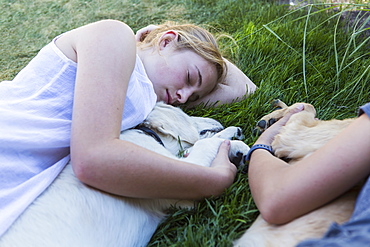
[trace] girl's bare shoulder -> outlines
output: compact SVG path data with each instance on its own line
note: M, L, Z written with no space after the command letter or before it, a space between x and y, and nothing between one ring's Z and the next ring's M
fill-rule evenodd
M135 36L131 28L126 24L120 21L114 20L104 20L92 23L77 28L67 32L60 36L55 42L58 48L70 59L77 62L77 54L78 44L89 42L90 44L93 42L105 42L108 44L122 38L127 39L135 39Z

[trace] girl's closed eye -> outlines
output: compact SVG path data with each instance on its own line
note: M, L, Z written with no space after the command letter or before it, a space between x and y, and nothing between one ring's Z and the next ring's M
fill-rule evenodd
M189 70L187 72L187 85L191 86L189 85L191 85L191 80Z

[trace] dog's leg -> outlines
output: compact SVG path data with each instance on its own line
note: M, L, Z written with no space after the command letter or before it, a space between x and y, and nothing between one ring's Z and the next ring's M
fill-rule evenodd
M254 130L254 133L259 134L260 134L269 127L284 116L290 109L295 108L296 108L298 104L304 104L304 111L306 111L312 113L314 117L316 115L316 111L312 105L305 103L297 103L292 105L288 107L286 104L279 100L276 100L274 104L278 109L266 115L259 120Z
M212 137L213 138L219 138L224 139L235 140L233 139L241 140L245 137L244 136L242 132L242 129L238 127L231 126L219 132Z
M195 145L190 149L189 154L185 160L186 161L195 164L209 167L216 156L218 152L219 147L225 139L217 138L206 138L208 139L203 139L195 143ZM237 140L232 140L229 152L229 158L231 162L238 166L244 165L249 149L248 145L241 141Z
M198 141L194 144L194 146L187 150L188 155L185 159L184 161L198 165L203 166L209 167L217 154L219 146L220 146L223 140L224 139L216 138L205 138L207 139L202 139Z
M315 111L312 105L306 104L305 106L305 110L291 116L288 122L281 129L280 133L276 135L272 143L272 147L276 156L288 160L290 165L299 160L310 155L321 147L353 122L354 119L351 119L322 121L315 118Z

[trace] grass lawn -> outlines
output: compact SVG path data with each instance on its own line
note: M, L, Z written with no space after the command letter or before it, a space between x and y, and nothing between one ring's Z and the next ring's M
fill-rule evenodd
M11 80L18 71L46 44L55 36L70 29L95 21L108 18L122 20L136 30L149 24L157 24L167 20L200 24L206 27L215 34L227 34L233 38L220 37L220 44L225 56L238 65L259 88L255 94L239 102L215 108L206 108L200 107L186 111L190 114L215 118L226 126L233 125L243 128L246 143L252 145L256 138L251 133L256 121L271 110L271 100L278 98L289 104L302 101L314 104L321 119L355 117L359 106L370 101L369 92L366 88L370 88L370 45L369 28L363 24L369 17L362 17L354 10L361 10L368 14L370 9L369 3L361 2L350 4L324 4L318 3L292 7L280 4L278 0L175 0L171 1L151 0L0 0L0 80ZM249 192L247 174L238 173L235 183L222 196L201 201L195 210L172 209L168 219L160 225L149 246L228 246L248 228L258 213ZM341 18L345 12L348 19Z

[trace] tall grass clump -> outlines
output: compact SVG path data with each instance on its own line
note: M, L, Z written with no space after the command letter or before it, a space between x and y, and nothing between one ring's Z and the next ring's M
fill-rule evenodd
M54 37L73 28L95 21L108 18L122 20L136 30L149 24L158 24L166 21L189 22L202 25L220 37L219 42L225 56L232 61L256 83L259 89L252 96L231 104L214 107L197 107L193 109L184 109L191 115L210 117L217 119L225 126L233 125L243 128L246 143L250 145L258 138L251 134L256 121L271 110L270 102L278 98L289 104L301 101L313 104L317 108L318 117L322 119L355 117L359 106L369 101L370 71L369 4L359 0L353 3L326 3L316 1L310 4L290 6L277 0L177 0L169 1L153 0L0 0L0 80L10 80L35 56L38 51ZM220 197L206 199L197 203L195 210L171 209L168 217L160 226L148 246L228 246L248 228L258 213L249 191L248 176L240 170L233 185Z

